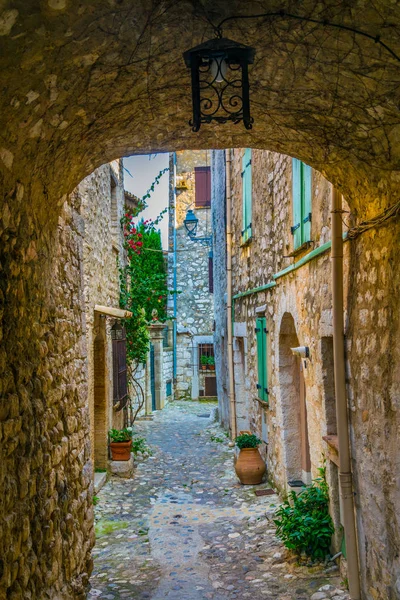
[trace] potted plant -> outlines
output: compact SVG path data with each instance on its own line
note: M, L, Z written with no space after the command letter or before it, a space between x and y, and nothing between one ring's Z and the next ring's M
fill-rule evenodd
M215 370L215 360L214 356L209 356L208 359L208 366L210 370Z
M120 430L114 429L109 430L110 446L112 456L112 460L117 461L129 461L132 447L132 432L131 428L125 428Z
M264 474L266 470L266 465L259 452L258 447L262 442L257 436L248 432L242 432L235 440L236 444L240 451L235 466L236 473L239 479L242 484L253 485L261 483Z
M200 359L201 367L202 370L206 370L208 365L208 356L206 355L201 355Z

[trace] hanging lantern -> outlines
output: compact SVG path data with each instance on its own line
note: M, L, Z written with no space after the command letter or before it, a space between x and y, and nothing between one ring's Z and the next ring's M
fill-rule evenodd
M115 321L115 322L111 329L111 339L114 340L122 340L124 337L124 329L119 321Z
M193 237L196 236L198 221L198 219L191 208L187 212L184 222L184 225L188 233L189 237Z
M206 42L186 51L183 55L187 67L191 69L192 91L193 117L189 122L194 132L198 131L202 123L210 123L214 121L221 123L231 121L236 124L242 120L246 129L251 129L254 120L250 115L248 65L253 63L255 50L249 46L224 38L218 38Z

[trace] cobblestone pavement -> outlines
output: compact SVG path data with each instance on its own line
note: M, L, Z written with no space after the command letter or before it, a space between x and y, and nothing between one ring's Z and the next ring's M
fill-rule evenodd
M233 468L234 450L227 445L229 441L222 429L205 417L213 406L208 403L181 402L172 404L154 415L154 421L142 421L135 424L135 431L146 437L154 455L138 463L134 479L126 480L114 478L100 491L96 514L97 543L94 552L94 569L88 598L106 600L132 599L173 600L229 600L246 598L270 600L304 600L348 600L337 574L325 573L323 566L299 566L287 554L274 534L275 530L271 519L279 498L275 495L256 498L253 487L264 488L269 485L243 486L238 483Z

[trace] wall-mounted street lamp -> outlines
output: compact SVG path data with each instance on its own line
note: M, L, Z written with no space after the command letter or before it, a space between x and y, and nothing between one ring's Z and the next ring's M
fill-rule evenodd
M119 340L119 341L124 339L124 329L120 322L117 319L111 329L111 339L114 340Z
M186 216L184 220L184 225L189 237L193 241L199 242L203 245L212 247L212 236L197 236L198 219L192 209L188 209Z
M188 233L189 237L195 237L196 235L198 223L198 219L191 208L187 212L184 222L184 225Z
M255 52L253 48L226 38L218 37L186 51L183 55L187 67L191 69L193 117L189 122L194 132L198 131L202 123L210 123L214 121L221 123L231 121L236 124L242 120L246 129L252 129L253 119L250 114L248 65L253 63Z

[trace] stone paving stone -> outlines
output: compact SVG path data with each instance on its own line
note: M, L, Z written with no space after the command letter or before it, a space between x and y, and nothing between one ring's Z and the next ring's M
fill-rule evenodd
M233 467L234 450L228 446L229 439L218 425L200 416L214 406L208 402L176 402L155 413L153 421L141 421L135 424L135 431L146 438L154 456L138 461L133 479L112 478L98 494L99 502L95 509L97 541L94 551L94 569L88 598L104 600L232 600L246 598L254 600L329 600L338 596L343 600L350 598L342 587L339 575L325 574L322 566L299 566L276 538L272 518L280 499L276 495L256 497L253 490L264 486L241 486L236 479Z

